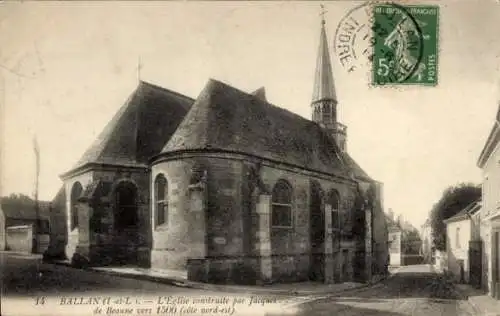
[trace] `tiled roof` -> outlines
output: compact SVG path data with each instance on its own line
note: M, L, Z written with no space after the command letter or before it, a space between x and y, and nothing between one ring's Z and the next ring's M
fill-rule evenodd
M257 97L215 80L209 81L170 140L163 149L161 153L168 153L178 151L207 149L237 152L256 156L290 164L304 168L326 173L348 176L350 171L361 176L366 175L347 154L343 155L332 138L317 124L293 113L273 105Z
M18 219L32 220L36 220L37 214L36 215L35 205L13 205L9 203L1 203L1 210L3 211L5 218ZM46 201L39 201L39 210L38 216L39 214L40 219L49 219L50 213L50 207L51 203Z
M165 143L175 131L178 125L184 117L194 100L190 98L169 90L144 82L140 82L139 86L119 110L86 152L72 169L72 171L89 163L106 163L127 165L146 164L152 156L160 152Z
M496 118L495 116L495 121L491 129L487 139L482 149L479 157L477 163L477 167L483 168L486 162L489 158L495 147L500 140L500 130L499 126L500 122L500 104L497 110Z
M473 215L478 211L481 209L481 205L480 200L472 202L463 209L453 216L450 217L442 221L446 223L458 221L466 219L469 219L469 216Z
M369 176L356 162L347 152L342 152L341 154L345 163L349 166L350 169L353 173L356 179L363 180L371 182L373 179L369 177Z

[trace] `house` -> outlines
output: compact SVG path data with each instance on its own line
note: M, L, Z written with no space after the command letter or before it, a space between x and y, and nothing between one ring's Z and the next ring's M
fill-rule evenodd
M422 255L419 253L422 246L422 242L418 233L415 227L407 221L403 220L401 214L395 219L391 209L386 217L388 228L388 240L389 246L390 265L395 266L418 264L422 263Z
M24 203L7 198L2 198L0 205L0 242L1 250L7 250L23 252L43 253L47 249L49 242L49 221L51 205L48 201L38 201L38 211L36 208L35 202L31 200Z
M463 283L472 283L476 285L480 285L481 275L481 256L476 253L476 242L480 240L480 231L479 218L481 206L481 201L475 201L453 216L443 221L446 225L446 247L447 271L453 275L455 281Z
M63 187L54 200L53 230L48 257L67 257L76 265L135 265L148 268L187 270L189 279L215 283L292 282L310 280L328 283L371 280L373 273L387 273L386 227L381 206L381 184L370 177L355 161L347 151L347 127L337 121L337 101L324 21L322 21L311 108L312 121L269 103L263 87L251 94L211 78L198 96L194 98L142 81L96 140L73 167L62 175Z
M5 218L0 202L0 251L4 251L5 249L6 238L5 229Z
M499 163L500 151L498 144L500 139L500 108L499 106L493 125L479 157L477 164L482 171L482 198L481 227L480 232L483 243L483 264L482 269L483 273L483 286L493 298L500 299L500 167Z

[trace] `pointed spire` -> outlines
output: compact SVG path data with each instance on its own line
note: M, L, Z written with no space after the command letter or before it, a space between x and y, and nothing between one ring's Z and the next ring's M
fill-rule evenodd
M313 103L323 100L332 100L336 102L336 95L333 78L332 68L331 64L325 27L325 22L324 15L325 13L323 5L321 5L322 9L321 16L321 28L320 41L317 59L314 87L312 102Z

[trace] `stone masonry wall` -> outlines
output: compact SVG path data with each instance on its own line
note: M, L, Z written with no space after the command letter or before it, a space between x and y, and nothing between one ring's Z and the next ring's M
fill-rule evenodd
M264 165L261 171L261 176L264 183L271 190L279 179L283 179L289 182L293 188L293 199L292 204L293 228L271 228L271 240L273 259L273 280L282 281L294 281L307 280L310 267L310 189L312 179L317 181L325 194L334 188L340 195L341 212L349 212L349 203L342 202L352 199L354 188L353 184L349 183L336 182L326 179L315 178L299 169L298 170L281 168L275 165ZM340 281L342 267L352 267L352 261L354 254L353 243L346 243L342 246L339 242L339 249L333 249L332 257L334 268L334 273L337 278L336 282ZM345 260L342 255L346 256Z
M75 183L79 182L82 186L83 189L92 182L93 178L93 171L88 172L84 173L65 180L64 184L66 193L66 203L65 207L66 215L63 219L66 220L66 225L67 231L65 232L67 235L67 243L65 249L65 254L68 259L71 259L76 250L77 246L79 242L79 231L78 227L71 229L71 222L72 218L70 213L72 209L71 206L71 191Z
M155 217L156 207L154 197L154 189L151 190L151 209L153 210L151 215L152 225L152 241L151 268L186 269L186 260L190 254L190 237L188 189L190 176L193 167L195 163L195 159L178 160L165 162L154 165L151 172L151 187L153 188L155 179L160 173L166 177L168 185L168 217L165 224L157 225Z

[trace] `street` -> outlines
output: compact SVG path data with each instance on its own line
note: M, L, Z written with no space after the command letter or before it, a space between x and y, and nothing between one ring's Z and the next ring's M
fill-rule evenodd
M32 256L16 254L9 254L4 252L0 254L0 277L2 281L2 292L4 296L10 296L15 297L28 295L32 296L43 295L73 295L76 293L87 293L91 291L99 292L101 294L117 294L129 295L165 293L180 294L204 294L204 292L190 289L183 289L178 287L146 281L137 280L108 275L95 272L76 269L64 266L42 263L40 259L36 259Z
M433 272L429 266L424 265L401 267L395 275L387 280L374 286L349 293L325 297L299 305L295 310L296 315L362 315L366 316L371 315L423 315L427 316L436 315L476 315L471 305L465 300L460 298L452 283L448 282L444 277Z
M11 315L15 316L24 315L45 315L49 316L60 315L92 315L94 306L97 301L106 305L103 314L116 316L144 314L157 315L176 315L172 306L176 305L184 315L197 315L201 313L205 315L230 315L232 310L234 315L263 315L282 311L282 300L290 301L289 297L272 295L258 296L249 294L218 291L211 291L187 288L147 281L114 276L92 271L87 271L59 265L41 263L41 258L26 254L0 252L0 279L2 300L0 316ZM123 308L129 304L135 308L131 314Z
M423 265L402 267L390 278L373 286L339 294L277 297L276 304L257 304L257 297L249 295L184 288L147 281L136 280L94 272L41 263L41 261L30 256L0 253L2 294L2 315L30 315L36 309L38 315L56 315L55 310L51 307L41 308L36 301L37 297L47 297L61 316L70 311L72 315L92 315L92 306L76 309L74 305L98 300L106 302L106 295L115 297L119 296L125 299L153 297L155 299L141 301L144 308L154 315L174 314L164 303L175 298L178 306L194 298L211 297L215 307L211 311L205 310L205 315L230 315L230 308L235 300L243 300L232 312L236 315L365 315L476 315L467 301L459 297L452 284L439 274L433 272L429 266ZM120 313L120 304L111 306L103 314L123 315L135 315L136 310ZM200 309L193 308L193 304L185 303L185 314L200 314ZM21 311L18 303L21 298L30 304L23 304L25 312ZM217 298L228 300L214 302ZM254 305L248 305L253 299Z

